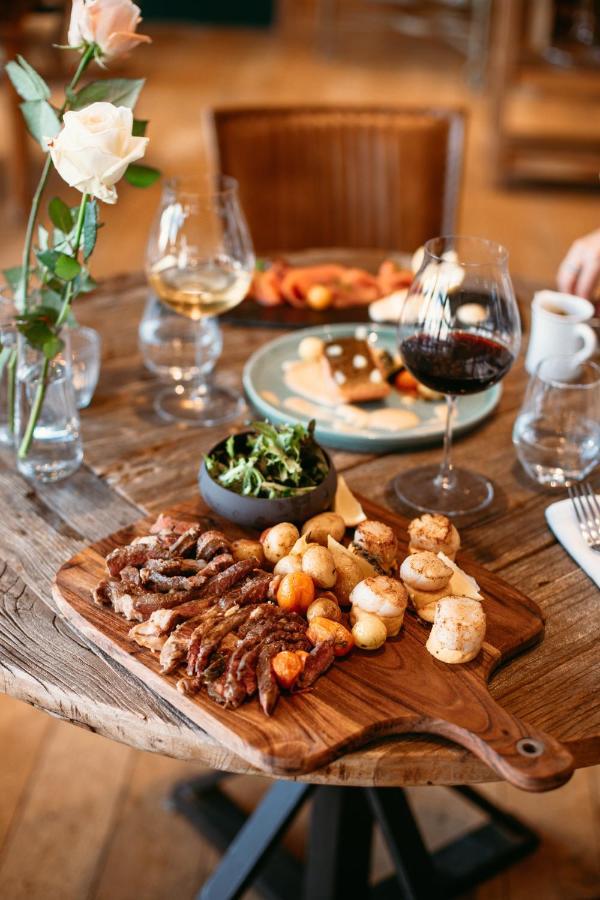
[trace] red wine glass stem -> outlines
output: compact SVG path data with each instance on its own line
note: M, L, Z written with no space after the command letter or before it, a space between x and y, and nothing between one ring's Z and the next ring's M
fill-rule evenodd
M446 420L443 449L443 457L439 472L435 480L436 487L443 491L454 489L456 478L452 461L452 430L456 407L456 396L448 394L446 397Z

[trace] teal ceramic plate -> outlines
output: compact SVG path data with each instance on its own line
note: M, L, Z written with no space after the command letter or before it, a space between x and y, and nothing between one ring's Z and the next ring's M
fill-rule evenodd
M396 328L382 325L339 324L298 330L267 343L251 356L244 369L243 383L248 400L257 413L277 424L288 422L307 422L311 416L300 414L286 407L286 403L293 394L284 381L284 363L298 358L298 346L303 337L314 336L327 340L356 335L368 332L377 345L395 353L396 347ZM349 451L383 453L440 442L443 437L445 418L445 402L431 402L418 399L411 404L398 392L394 390L385 400L361 405L362 410L371 411L387 407L410 410L421 420L414 426L393 432L359 428L344 421L329 406L317 405L312 413L316 420L316 438L329 447ZM459 434L473 427L487 417L498 404L501 394L500 384L480 394L459 398L457 419L454 426L454 433Z

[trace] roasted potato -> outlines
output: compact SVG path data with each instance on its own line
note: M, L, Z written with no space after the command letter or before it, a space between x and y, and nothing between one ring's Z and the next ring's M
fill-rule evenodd
M290 553L279 560L275 565L273 574L284 575L294 572L302 572L302 557L299 555Z
M302 571L310 575L317 586L323 588L330 588L334 586L337 574L335 564L332 555L328 549L318 544L309 545L301 558L301 565Z
M337 541L341 541L345 533L346 526L341 516L336 513L330 512L326 512L315 516L305 522L302 528L302 535L306 535L311 542L315 542L325 547L328 547L328 537L330 536Z
M290 553L299 536L299 532L295 525L288 523L280 523L270 528L263 532L260 539L262 544L266 560L272 564L276 564L279 560Z
M347 606L350 602L350 595L353 589L364 577L361 567L355 556L330 536L328 543L328 548L333 558L337 574L336 580L333 590L340 604Z
M310 622L314 617L320 617L332 620L332 621L341 622L342 618L341 610L334 596L330 597L321 596L316 599L309 607L306 613L307 620Z
M247 539L239 539L231 543L231 552L235 561L238 561L251 558L255 558L259 564L263 563L265 559L263 547L260 541Z
M383 645L387 638L387 629L385 625L376 614L363 612L355 622L352 629L352 633L356 646L362 649L369 650L377 649Z

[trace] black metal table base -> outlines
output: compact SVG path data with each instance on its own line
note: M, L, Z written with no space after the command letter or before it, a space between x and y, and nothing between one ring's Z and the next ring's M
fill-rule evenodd
M334 900L351 898L425 900L445 900L465 892L532 852L539 842L534 832L469 787L450 788L488 815L488 822L435 852L427 851L404 791L399 788L367 788L318 786L290 781L276 781L249 818L217 787L226 774L216 773L177 785L172 795L172 805L224 854L222 861L200 891L198 900L234 900L252 885L268 900ZM313 801L305 865L300 863L280 845L280 838L309 796ZM374 826L379 825L394 867L394 875L373 886L370 882L371 850Z

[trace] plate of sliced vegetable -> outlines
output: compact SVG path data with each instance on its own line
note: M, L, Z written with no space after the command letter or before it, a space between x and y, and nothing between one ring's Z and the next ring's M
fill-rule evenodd
M446 414L445 398L418 383L402 364L397 352L396 328L386 325L349 323L312 327L292 332L267 343L251 356L244 369L243 382L247 399L256 412L274 424L315 422L315 438L329 447L360 452L383 453L440 442L443 438ZM472 428L489 416L498 404L502 386L496 385L482 393L458 398L454 434L458 435Z

